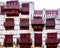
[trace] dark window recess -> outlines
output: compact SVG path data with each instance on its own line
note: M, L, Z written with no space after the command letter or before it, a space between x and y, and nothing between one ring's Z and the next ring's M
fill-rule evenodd
M29 15L29 12L21 12L22 15Z
M50 19L46 19L46 29L55 29L55 18L48 18Z
M53 45L55 46L47 46L47 48L57 48L57 45Z
M46 29L55 29L55 26L46 26Z
M20 29L23 30L29 30L29 27L27 26L20 26Z
M42 31L42 27L43 28L41 25L35 24L37 25L33 25L33 30L36 31Z
M13 35L5 35L4 44L5 47L13 47Z
M20 48L31 48L32 42L30 36L30 34L28 33L24 34L20 34L20 38L18 39L18 43L20 46Z
M0 15L5 15L4 10L3 11L4 6L0 6Z
M5 27L5 30L14 30L14 26L7 26L9 27Z
M23 30L29 30L29 19L27 18L22 19L21 17L20 22L20 29Z
M37 47L41 47L42 45L42 34L35 33L34 36L34 45Z
M57 45L52 45L54 44L50 45L47 45L47 48L54 48L52 47L57 48Z
M14 19L12 18L6 18L6 21L4 23L5 30L14 30Z
M6 3L6 7L5 5L4 10L6 14L8 17L15 16L19 16L20 11L19 2L17 1L7 1Z
M29 15L29 3L22 3L21 14L24 15Z
M32 21L32 27L34 31L42 31L44 26L44 21L43 23L42 17L34 17L34 19Z

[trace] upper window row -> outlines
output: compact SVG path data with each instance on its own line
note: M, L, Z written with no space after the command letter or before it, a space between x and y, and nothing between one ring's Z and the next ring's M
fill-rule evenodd
M41 23L44 21L42 19L38 19L37 17L37 22L34 18L33 23L31 20L32 24L31 22L32 27L34 30L35 31L42 31L44 27L44 23ZM29 30L29 19L27 18L22 19L24 18L20 18L20 29L25 30ZM46 19L46 25L45 23L46 29L55 29L55 19L53 18L49 18L51 19ZM5 29L6 27L8 31L8 28L12 28L10 29L14 28L15 24L14 26L14 19L12 18L6 18L5 22L4 23Z

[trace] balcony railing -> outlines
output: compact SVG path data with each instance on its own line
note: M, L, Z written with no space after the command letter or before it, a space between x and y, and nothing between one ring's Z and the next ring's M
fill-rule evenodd
M14 12L16 11L12 12L13 11L9 12L6 12L6 14L19 14L19 12Z
M19 10L20 8L17 6L12 7L14 6L4 6L5 11L6 10L11 9L15 9Z
M36 10L35 9L34 14L43 14L43 11L41 10Z
M46 10L46 14L58 14L58 10Z
M6 11L6 15L9 16L19 16L19 12L17 11L10 11L12 12Z
M5 9L10 9L8 8L13 9L14 8L15 9L19 9L20 8L19 3L18 1L7 1L5 7Z

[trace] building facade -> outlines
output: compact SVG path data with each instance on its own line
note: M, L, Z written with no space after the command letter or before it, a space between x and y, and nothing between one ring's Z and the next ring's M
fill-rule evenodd
M59 42L60 44L60 9L52 10L42 9L44 10L35 10L34 7L34 2L20 2L17 0L13 0L9 1L6 1L6 3L1 2L0 7L0 48L59 48L60 46Z

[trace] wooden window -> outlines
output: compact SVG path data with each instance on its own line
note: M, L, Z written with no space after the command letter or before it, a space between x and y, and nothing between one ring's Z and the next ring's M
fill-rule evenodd
M42 46L42 34L35 33L34 36L34 45L40 47Z
M5 35L4 44L5 47L13 47L13 35Z
M12 18L6 18L6 21L4 23L5 30L14 30L14 19Z
M46 29L55 29L55 19L53 18L48 18L50 19L46 19Z
M21 18L20 21L20 29L23 30L29 30L29 19L26 18L24 19Z

